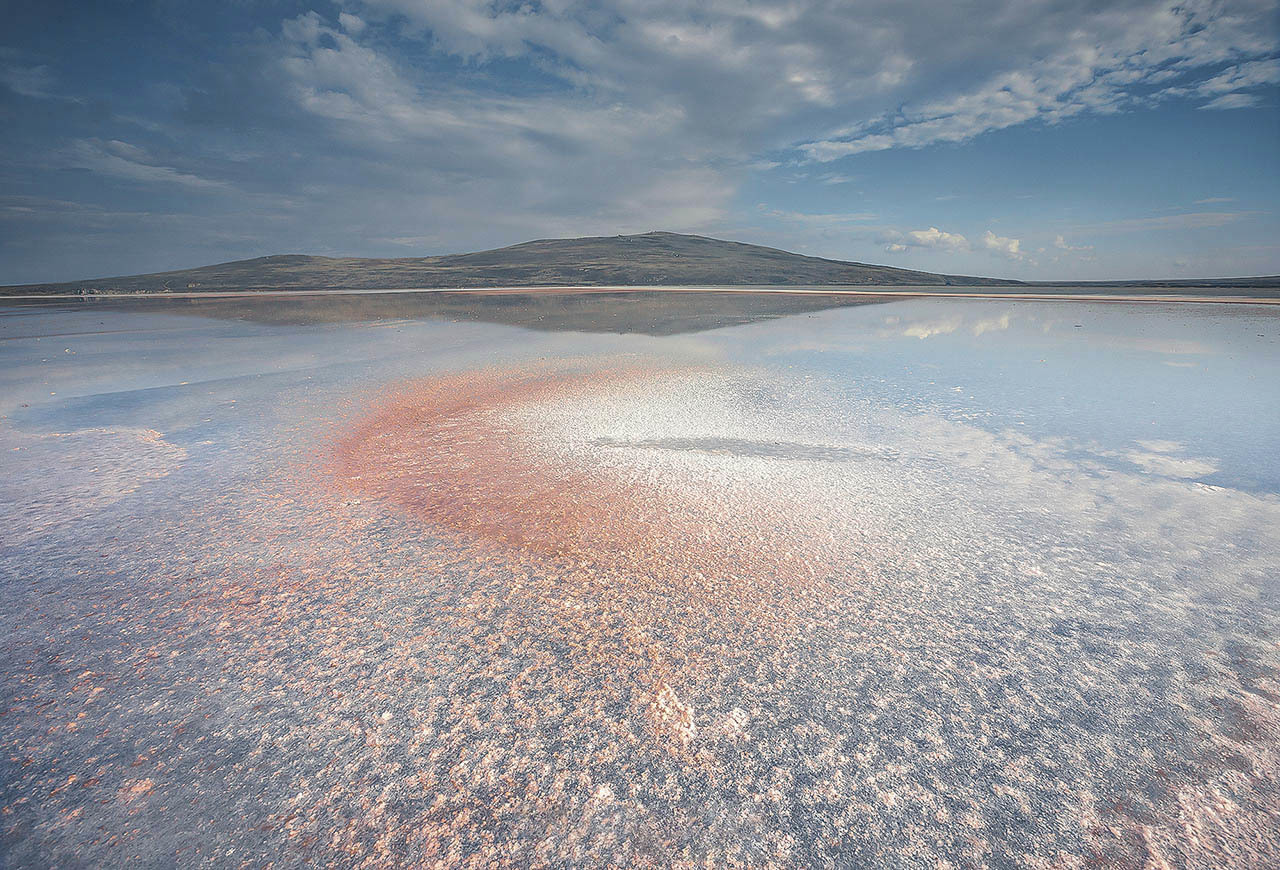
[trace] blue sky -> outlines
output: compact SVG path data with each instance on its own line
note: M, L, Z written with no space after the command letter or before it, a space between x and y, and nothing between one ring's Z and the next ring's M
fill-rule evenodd
M416 256L501 246L534 238L670 230L769 244L811 254L937 271L1046 280L1280 274L1280 22L1274 0L899 2L613 0L599 3L406 0L66 3L53 1L6 8L0 55L0 283L60 280L177 268L274 253Z

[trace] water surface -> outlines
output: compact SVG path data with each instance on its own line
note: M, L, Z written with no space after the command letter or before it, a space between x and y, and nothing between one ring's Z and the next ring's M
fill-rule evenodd
M0 306L0 574L4 644L0 849L12 864L337 863L482 865L727 864L798 866L1264 865L1277 862L1280 543L1280 315L1265 307L632 292L628 294L437 294L283 299L131 300Z

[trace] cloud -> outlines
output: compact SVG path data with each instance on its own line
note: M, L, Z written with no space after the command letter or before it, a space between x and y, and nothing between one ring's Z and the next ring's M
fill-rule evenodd
M834 106L860 93L883 92L900 82L913 61L894 46L890 50L837 5L825 2L766 2L748 5L717 0L696 7L681 3L610 0L599 4L553 3L520 5L470 0L367 0L359 5L367 16L404 22L406 32L427 39L436 50L480 65L498 59L521 59L577 88L634 105L676 103L723 136L736 138L748 130L759 130L805 106Z
M611 0L590 6L574 3L509 4L476 0L365 0L354 5L370 18L403 23L404 32L428 41L435 50L480 65L499 59L524 61L580 91L640 108L677 107L703 135L720 138L731 151L757 152L803 116L842 115L842 122L823 136L794 143L804 158L825 161L863 152L968 140L982 133L1029 122L1058 123L1083 113L1111 113L1176 97L1203 97L1260 86L1274 79L1276 39L1265 0L1124 0L1106 5L1061 4L1046 0L996 3L982 17L943 5L926 16L906 14L899 4L878 0L860 5L856 17L839 3L822 0L776 0L747 5L718 0L694 8L684 3Z
M1184 230L1222 227L1252 215L1252 212L1189 212L1177 214L1142 218L1125 219L1084 225L1076 228L1080 230L1122 232L1161 230Z
M366 25L364 20L357 16L346 12L340 12L338 18L340 27L348 34L357 35L365 29Z
M989 230L984 233L982 240L984 248L1014 261L1021 261L1026 257L1021 249L1020 239L998 236Z
M970 250L970 243L964 235L941 230L933 226L923 230L903 231L892 229L883 230L878 238L887 253L902 253L912 249L922 249L953 253Z
M145 184L168 184L201 191L214 191L230 189L230 185L221 181L209 179L162 164L141 148L119 140L80 139L76 141L60 155L61 162L68 167L85 169L98 174Z
M54 78L48 66L43 65L26 67L13 65L0 66L0 82L19 95L35 98L53 98Z
M1260 100L1256 95L1241 93L1230 93L1219 96L1197 108L1204 110L1223 110L1245 108L1250 108L1260 104Z
M1059 250L1071 252L1093 252L1094 246L1073 246L1066 241L1063 235L1060 234L1055 237L1054 243L1054 247Z
M1199 106L1200 109L1217 110L1252 107L1260 103L1258 95L1245 92L1280 82L1280 59L1273 58L1232 65L1208 79L1190 86L1168 88L1161 93L1166 96L1213 97L1209 102Z
M878 215L868 212L822 213L808 213L785 210L772 209L761 203L756 207L763 215L781 220L809 225L826 226L835 226L853 224L863 224L877 219Z
M16 94L33 99L58 100L74 103L80 103L79 98L67 96L58 92L56 77L52 68L47 64L40 63L32 64L27 62L24 53L15 49L0 47L0 83Z
M1072 260L1091 262L1095 259L1093 255L1095 248L1090 245L1073 245L1067 242L1063 234L1058 234L1055 238L1052 249L1063 252L1050 258L1049 263L1059 263L1066 259L1070 262Z
M115 185L113 210L160 211L147 197L160 190L272 192L277 226L254 244L288 250L356 253L407 247L390 239L430 240L431 253L495 246L534 237L661 228L721 234L775 220L764 241L803 249L826 238L829 256L859 257L878 245L896 254L932 250L986 253L980 224L957 226L970 233L930 237L907 230L947 216L901 212L899 229L875 226L871 209L839 196L879 177L846 167L804 168L800 163L874 150L957 142L1017 124L1057 124L1083 114L1127 111L1174 100L1215 109L1244 103L1275 77L1274 0L1116 0L1106 3L1065 3L1060 0L991 0L978 15L966 4L936 4L925 16L895 0L865 0L854 13L841 0L705 0L628 0L517 2L488 0L340 0L318 12L282 17L274 4L253 4L180 52L163 72L125 58L99 86L86 76L104 57L37 56L0 50L0 101L18 104L16 93L48 99L60 86L85 98L23 113L21 136L5 156L44 140L43 164L75 165L133 185ZM746 192L753 174L780 169L770 180L795 182L792 215L743 215L762 194ZM961 178L929 190L955 191L976 202ZM240 219L222 226L239 237ZM138 93L117 93L130 80ZM22 153L13 165L37 163Z
M692 133L686 114L671 105L627 109L580 92L507 96L421 80L412 67L400 64L361 28L336 29L314 12L283 23L280 39L279 79L290 102L300 111L324 123L327 132L342 141L352 165L364 164L372 175L393 174L400 194L431 203L431 212L450 216L445 224L485 215L490 226L519 226L513 236L585 233L604 227L619 231L665 228L696 229L721 216L733 188L723 175L740 170L727 163L719 169L713 146ZM516 41L499 40L494 50L517 51ZM404 232L386 231L380 238L405 238ZM427 229L418 216L413 229Z
M968 240L962 234L946 232L932 226L925 230L908 231L905 235L903 244L913 247L931 248L952 251L964 250L968 248Z
M1073 15L1039 2L1025 3L1025 14L1041 16L1040 27L1022 18L1022 11L1005 7L998 12L1007 21L1022 21L1018 44L1031 44L1042 50L1030 57L1010 56L1010 64L969 87L957 87L945 96L929 94L877 116L855 119L821 137L798 145L806 159L823 162L865 152L965 142L984 133L1030 122L1056 124L1081 114L1109 114L1167 99L1223 94L1203 108L1228 108L1252 104L1252 98L1240 92L1280 80L1277 59L1266 57L1277 49L1276 29L1266 24L1265 3L1248 1L1222 4L1208 0L1108 5ZM1054 27L1058 29L1057 46L1049 36ZM1181 79L1187 83L1160 87L1163 83ZM989 44L998 44L999 32L996 28ZM981 25L989 26L990 18L980 18Z

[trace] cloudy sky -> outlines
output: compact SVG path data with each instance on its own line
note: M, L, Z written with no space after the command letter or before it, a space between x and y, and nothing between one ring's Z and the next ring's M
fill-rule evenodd
M1274 0L864 0L738 0L517 0L342 0L338 2L145 0L93 3L47 1L5 5L0 58L0 284L152 271L276 253L414 256L494 247L541 237L672 230L771 244L805 253L937 271L1043 279L1280 274L1280 22Z

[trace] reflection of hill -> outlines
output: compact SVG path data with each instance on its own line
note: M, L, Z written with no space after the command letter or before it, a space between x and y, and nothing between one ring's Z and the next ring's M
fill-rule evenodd
M258 297L104 298L87 304L118 310L140 310L242 320L267 324L296 325L405 319L441 319L497 323L540 330L670 335L700 331L827 309L892 301L885 297L782 293L629 291L613 292L566 292L542 291L526 293L449 292L275 296Z

